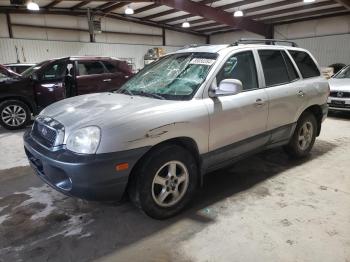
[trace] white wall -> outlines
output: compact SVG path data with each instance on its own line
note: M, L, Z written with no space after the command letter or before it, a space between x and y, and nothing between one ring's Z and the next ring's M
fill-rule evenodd
M212 35L210 38L210 43L213 44L230 44L242 38L264 38L266 37L257 34L246 31L233 31L235 32L230 32Z
M86 17L55 15L29 14L10 14L12 24L17 24L12 26L13 35L13 39L9 39L9 35L6 17L4 14L0 14L0 63L22 62L38 62L47 59L58 57L77 55L101 55L133 60L137 69L143 68L143 57L149 48L162 47L162 30L161 28L108 18L103 18L101 25L103 34L96 34L96 43L90 43L90 37L87 31L88 25ZM205 37L169 30L165 30L166 41L165 52L172 52L185 45L190 44L200 44L205 43ZM62 29L48 29L43 27L58 27Z
M343 15L345 16L340 16L329 18L316 19L302 22L293 23L275 26L274 34L274 38L294 40L298 45L311 51L318 61L321 66L327 66L331 64L339 62L347 64L350 64L350 15Z

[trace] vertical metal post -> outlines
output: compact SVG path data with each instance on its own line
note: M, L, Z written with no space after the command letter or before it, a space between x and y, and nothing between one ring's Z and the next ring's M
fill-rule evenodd
M162 27L162 45L165 46L166 46L166 36L165 29L166 28Z
M10 39L11 38L13 38L13 34L11 20L11 19L10 15L7 11L6 15L8 30Z
M90 42L95 42L95 38L93 24L92 18L90 10L90 8L88 8L87 11L88 27L89 28Z
M207 35L206 38L206 44L210 44L210 35Z

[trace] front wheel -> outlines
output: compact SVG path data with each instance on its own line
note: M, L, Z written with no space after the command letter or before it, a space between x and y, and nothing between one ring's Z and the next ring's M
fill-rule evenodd
M24 128L29 122L31 119L31 112L29 108L26 104L21 101L17 100L9 100L2 102L0 105L0 125L9 130L15 130Z
M157 219L164 219L173 216L182 210L192 198L197 186L198 176L198 172L196 162L193 156L185 149L176 145L167 145L154 150L148 155L134 172L129 191L129 195L133 203L144 211L148 215Z
M288 145L287 144L284 148L288 155L293 158L302 158L307 156L311 150L314 144L316 138L317 128L317 124L315 116L312 113L306 112L298 120L296 128L292 137Z

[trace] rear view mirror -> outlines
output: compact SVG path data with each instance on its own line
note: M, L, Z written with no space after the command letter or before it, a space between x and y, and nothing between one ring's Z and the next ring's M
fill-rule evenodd
M209 94L212 97L226 96L230 95L234 95L239 93L242 92L243 88L242 83L240 80L236 79L225 79L221 81L218 88L214 90L211 90Z

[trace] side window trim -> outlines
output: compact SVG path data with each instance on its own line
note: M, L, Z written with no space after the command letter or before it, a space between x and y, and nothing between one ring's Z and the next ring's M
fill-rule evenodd
M302 80L303 78L301 73L296 63L291 55L289 51L289 49L286 49L284 50L286 55L288 56L296 71L298 75L299 79L296 80Z
M285 50L280 50L285 66L286 66L289 79L289 83L291 83L297 80L299 80L299 78L293 79L292 78L291 73L288 68L288 66L285 55L286 55L286 54ZM287 58L289 58L288 55ZM293 63L292 66L294 66ZM295 68L294 69L295 71Z

